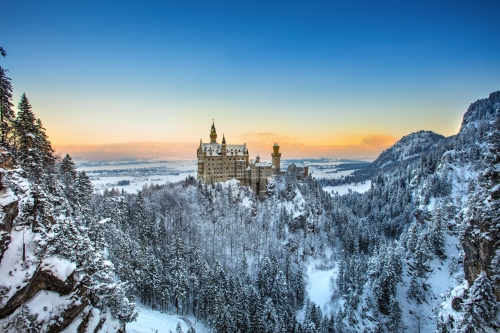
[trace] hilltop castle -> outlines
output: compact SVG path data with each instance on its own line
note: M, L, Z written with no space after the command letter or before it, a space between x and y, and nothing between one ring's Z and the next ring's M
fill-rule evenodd
M249 152L246 143L241 145L228 145L223 134L222 144L217 143L217 135L214 122L211 127L210 138L210 143L203 143L201 139L197 150L198 166L198 171L197 178L205 184L211 184L217 182L223 182L230 179L237 179L243 185L250 186L258 195L266 190L267 183L267 179L281 173L280 164L281 153L279 153L279 146L276 142L273 147L272 159L272 163L261 162L259 156L256 157L255 161L249 160Z

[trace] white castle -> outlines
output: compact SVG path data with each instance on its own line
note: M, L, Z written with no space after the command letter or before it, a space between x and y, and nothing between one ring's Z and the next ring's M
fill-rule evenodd
M211 127L210 138L210 143L203 143L200 138L200 144L197 150L198 166L197 178L205 184L211 184L217 182L223 182L232 179L237 179L243 185L249 186L258 194L263 193L266 189L268 178L281 173L280 163L281 153L279 153L279 146L276 142L273 147L272 159L272 163L260 162L260 158L257 154L255 161L249 159L249 151L245 144L232 145L226 144L224 134L221 145L217 141L217 135L214 122Z

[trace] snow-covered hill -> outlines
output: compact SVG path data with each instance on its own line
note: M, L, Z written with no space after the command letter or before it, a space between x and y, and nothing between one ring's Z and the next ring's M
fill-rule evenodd
M396 165L402 161L414 158L435 148L445 140L444 136L435 133L431 131L419 131L405 136L398 141L392 146L383 152L381 154L373 163L371 167L379 169L385 169Z

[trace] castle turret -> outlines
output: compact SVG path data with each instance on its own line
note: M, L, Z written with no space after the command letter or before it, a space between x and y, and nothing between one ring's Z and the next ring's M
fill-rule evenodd
M280 174L281 172L280 162L281 154L279 151L280 146L276 143L273 146L273 153L271 154L272 160L272 165L275 169L275 174Z
M210 143L216 143L217 135L216 130L214 124L214 120L211 128L210 139L211 139Z
M223 133L223 138L221 148L222 146L222 155L225 156L226 154L226 149L227 147L225 137Z
M304 162L304 172L303 176L306 177L308 177L309 173L308 168L309 168L309 164L308 162Z

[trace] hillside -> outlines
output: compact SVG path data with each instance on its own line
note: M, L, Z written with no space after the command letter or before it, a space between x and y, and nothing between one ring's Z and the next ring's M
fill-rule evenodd
M127 286L115 278L113 264L107 260L101 244L95 238L91 238L92 228L87 227L92 191L91 183L85 173L77 173L75 165L69 156L62 159L55 155L40 120L36 119L27 98L23 93L16 116L8 110L9 104L4 104L3 142L0 151L0 332L125 332L125 322L131 322L135 317L133 298L128 292Z
M372 163L371 168L377 169L379 171L396 165L402 161L409 160L419 157L421 155L426 153L435 148L445 140L444 136L435 133L431 131L419 131L405 136L398 141L392 146L386 150Z
M419 131L405 136L399 140L392 146L381 153L377 159L365 167L354 171L350 175L336 179L320 179L319 181L322 186L337 186L347 184L353 184L362 183L372 178L379 173L383 172L387 169L397 166L402 163L408 163L421 156L426 155L431 151L443 145L446 140L450 140L453 138L448 138L430 131Z

